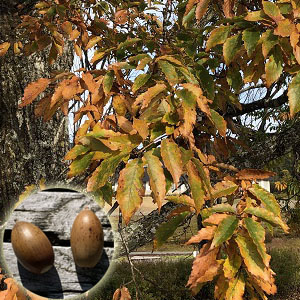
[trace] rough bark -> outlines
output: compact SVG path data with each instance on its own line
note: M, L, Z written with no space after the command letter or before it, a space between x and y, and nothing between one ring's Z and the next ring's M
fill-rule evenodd
M50 122L45 122L34 116L34 104L24 108L18 108L25 88L29 83L41 77L47 77L54 69L70 69L73 61L72 52L67 48L65 55L60 58L56 64L50 67L47 62L47 54L49 49L27 57L14 55L11 49L6 55L0 58L0 181L0 213L7 211L16 200L26 185L35 184L43 177L49 182L55 183L60 174L65 167L62 161L68 147L68 133L67 118L58 112ZM18 33L16 27L20 21L20 17L17 7L22 1L0 1L0 43L7 41L14 42ZM23 2L23 7L29 8L34 1ZM0 223L6 217L1 214Z

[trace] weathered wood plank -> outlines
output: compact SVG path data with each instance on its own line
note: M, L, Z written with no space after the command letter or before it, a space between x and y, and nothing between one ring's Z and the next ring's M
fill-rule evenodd
M37 275L30 272L25 269L19 264L13 251L11 243L3 243L3 255L10 274L26 288L35 293L49 297L55 298L66 298L67 295L78 295L88 290L98 283L104 275L110 265L113 254L113 248L104 248L103 254L98 264L93 269L85 268L81 268L76 266L73 259L72 252L70 247L64 247L54 246L55 261L52 269L41 275Z
M45 232L53 232L61 240L70 240L70 232L74 221L78 213L87 206L94 211L103 225L104 237L105 241L113 242L113 232L111 228L109 220L104 211L99 206L97 203L83 194L79 193L65 192L39 192L29 197L18 207L14 211L5 225L5 229L11 230L13 227L16 221L24 221L31 222Z

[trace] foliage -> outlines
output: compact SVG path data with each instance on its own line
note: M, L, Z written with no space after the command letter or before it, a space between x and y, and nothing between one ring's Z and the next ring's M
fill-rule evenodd
M13 46L16 56L23 52L27 55L49 48L49 64L53 64L58 56L62 55L66 40L72 43L76 54L87 63L75 72L58 71L49 78L41 78L27 86L20 106L29 105L40 95L35 113L48 121L59 108L67 115L70 102L75 101L81 104L74 117L76 122L86 115L86 120L76 134L75 145L66 156L66 160L71 160L69 177L88 173L87 190L111 205L113 195L120 206L124 222L128 224L132 216L142 203L144 191L142 180L145 167L150 177L150 186L159 209L172 182L177 187L182 177L186 181L187 191L184 195L166 197L167 200L185 205L185 209L172 214L168 223L159 231L155 243L160 244L174 231L186 214L201 214L205 225L189 243L198 242L205 237L206 243L194 261L191 274L187 284L196 295L205 283L216 279L215 299L242 299L246 293L255 299L277 292L265 245L265 229L259 224L263 221L288 231L288 227L281 218L279 206L274 196L253 182L273 175L270 171L249 169L239 170L222 162L235 152L240 140L235 134L233 118L226 114L227 110L241 111L244 105L238 96L244 88L259 83L271 91L285 82L288 86L287 94L291 117L295 117L300 109L298 98L300 73L299 18L300 4L295 0L274 1L254 1L243 3L225 0L220 10L214 1L136 1L94 1L45 0L36 4L36 16L24 16L20 27L26 37L24 45L17 39ZM201 21L210 8L214 9L216 23ZM110 191L116 169L120 172L116 195ZM130 299L126 291L121 289L116 292L116 299ZM10 45L6 42L0 46L0 55L7 53ZM214 206L215 200L222 196L227 205Z

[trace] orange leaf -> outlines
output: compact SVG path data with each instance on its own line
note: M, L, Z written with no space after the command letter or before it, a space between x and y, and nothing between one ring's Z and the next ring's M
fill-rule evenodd
M288 19L285 19L278 22L278 27L274 30L274 34L279 35L283 37L288 37L290 36L292 32L294 32L296 28L294 24Z
M5 55L8 50L10 46L10 43L9 42L5 42L1 44L0 45L0 57Z
M186 245L188 245L197 243L197 244L201 242L203 240L212 240L214 236L215 232L217 228L216 226L210 226L200 229L196 235L191 237L185 244Z
M186 6L186 9L184 15L186 15L190 12L193 7L196 2L197 4L197 0L189 0Z
M224 14L226 18L230 18L234 17L234 14L233 9L235 0L224 0L223 8Z
M94 79L92 74L90 73L83 73L82 76L82 78L87 86L89 91L92 93L95 93L99 88L101 84L101 82L96 82Z
M4 283L7 285L7 289L3 291L0 291L0 299L3 300L17 300L17 298L16 293L17 293L19 289L14 279L12 278L6 278L4 281Z
M211 243L209 242L203 246L193 263L192 271L187 284L192 290L194 293L197 289L197 286L202 283L210 281L216 276L219 270L220 266L217 260L217 255L219 251L219 247L209 250Z
M197 19L198 23L205 14L207 10L208 6L210 2L210 0L200 0L197 5L195 15L196 17L196 21Z
M125 24L127 21L127 17L128 13L127 10L123 9L124 10L120 10L115 13L115 22L118 24Z
M275 174L274 172L262 170L256 169L243 169L236 174L236 178L240 180L248 180L265 179L274 176Z
M113 295L113 299L111 300L120 300L121 295L121 291L119 287L114 293Z
M121 290L121 296L120 300L131 300L131 297L128 289L124 286L123 286Z
M228 217L228 214L222 214L216 213L212 215L205 219L203 222L204 225L219 225L220 222L224 220L224 219Z
M148 126L146 121L139 119L133 118L133 128L136 129L140 136L144 139L148 138L149 132Z
M23 107L33 102L34 99L47 88L51 80L46 78L41 78L35 82L30 83L25 89L23 98L22 99L22 103L18 106Z

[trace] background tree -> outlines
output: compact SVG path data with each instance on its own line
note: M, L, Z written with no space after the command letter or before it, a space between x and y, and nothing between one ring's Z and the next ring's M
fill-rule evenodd
M60 113L55 114L52 120L45 122L41 119L35 117L34 110L38 110L35 105L21 109L19 105L26 85L40 77L49 76L55 69L70 69L73 61L73 54L69 46L65 48L65 54L53 66L49 66L48 61L49 51L45 37L40 33L44 40L34 44L30 47L24 48L27 39L17 26L21 23L21 15L33 13L35 1L0 1L0 42L11 42L13 46L8 51L5 56L0 57L0 140L1 148L0 163L1 167L0 174L0 198L1 223L4 217L3 213L17 200L20 193L24 191L25 186L36 184L43 178L50 182L56 181L64 169L63 157L69 148L68 127L67 118ZM26 52L26 56L20 54L23 50ZM5 43L0 52L5 51Z
M49 60L52 64L63 51L64 37L72 41L77 55L86 61L85 67L73 72L62 72L38 79L25 89L22 106L29 105L41 93L46 92L39 104L38 114L48 119L59 110L67 113L70 100L78 101L82 105L75 114L75 122L86 115L87 119L77 132L74 146L64 158L72 161L68 175L72 177L82 174L86 177L87 190L101 201L111 204L114 194L121 211L124 224L128 224L142 203L144 166L147 168L154 200L161 211L163 199L179 204L168 215L169 220L157 229L154 246L159 247L186 218L194 214L202 216L204 227L186 243L190 244L206 241L194 262L188 285L195 294L200 290L203 284L216 278L215 298L220 299L241 299L247 295L256 298L275 293L276 288L265 245L265 226L278 226L287 232L288 228L281 218L279 205L273 195L259 187L253 181L270 177L272 172L250 168L243 169L245 150L263 138L261 134L271 121L283 127L277 112L270 109L281 107L286 116L294 117L292 128L297 128L297 114L300 109L298 98L299 88L299 4L295 1L205 1L151 2L81 2L57 0L40 2L36 5L39 15L35 17L26 16L21 25L28 34L27 50L42 41L41 32L48 33L50 49ZM264 110L258 130L245 128L244 113L253 113L259 110ZM183 181L188 189L183 195L165 196L171 184L177 186ZM201 22L203 16L208 13L214 22ZM267 157L274 158L277 154L275 146ZM115 194L111 186L118 179L118 188ZM10 44L5 43L1 45L3 55ZM113 298L119 299L122 293L119 289ZM225 203L217 204L220 197L226 197ZM90 48L96 49L92 56L87 55ZM263 142L271 141L273 134L268 135ZM47 88L55 88L54 92L47 92ZM278 130L278 137L284 131ZM289 112L285 103L289 103Z

